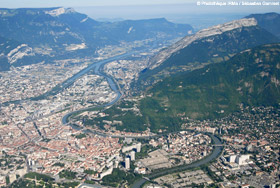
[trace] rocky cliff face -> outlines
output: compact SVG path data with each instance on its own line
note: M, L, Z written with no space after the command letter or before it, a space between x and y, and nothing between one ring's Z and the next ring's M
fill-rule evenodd
M191 36L187 36L173 45L166 49L162 51L158 54L150 61L151 65L151 69L153 69L157 67L167 59L174 53L184 48L185 48L194 42L202 39L205 38L216 35L220 35L226 32L245 27L257 26L257 21L253 18L248 18L246 19L242 19L233 21L228 23L215 26L199 31L195 34Z
M26 44L20 43L16 41L8 39L5 38L0 36L0 71L7 70L8 70L10 66L14 66L14 64L18 63L23 60L24 60L27 58L31 58L35 56L35 55L40 56L41 54L35 52L33 48L32 48Z
M63 14L71 13L75 13L75 10L72 8L67 8L59 7L61 8L57 8L52 10L48 10L44 11L46 15L47 14L48 14L55 17L55 16L59 16Z

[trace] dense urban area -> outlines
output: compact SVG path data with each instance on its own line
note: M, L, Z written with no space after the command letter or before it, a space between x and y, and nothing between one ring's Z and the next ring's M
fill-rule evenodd
M192 163L201 160L212 152L214 145L207 133L216 134L222 139L224 148L223 152L217 160L209 165L196 170L179 172L156 178L153 183L145 185L145 187L179 187L199 185L230 187L248 187L275 186L279 180L279 125L280 121L279 110L273 107L257 107L251 108L240 105L240 111L221 119L200 121L191 119L181 114L182 124L182 131L157 136L148 130L141 132L126 132L115 129L113 125L120 125L124 122L115 120L109 121L103 120L104 128L87 126L81 117L85 116L95 118L107 116L102 110L94 110L81 112L78 117L70 120L80 129L62 123L62 117L69 112L99 104L109 103L117 96L112 90L104 77L90 73L86 74L75 81L71 86L64 89L61 93L39 100L31 99L48 91L57 84L62 82L90 64L88 63L77 64L82 60L66 60L62 63L49 65L38 64L25 66L1 73L1 85L9 95L1 95L1 124L0 128L1 150L0 185L4 186L35 181L36 185L47 185L47 183L41 180L47 177L53 186L67 185L71 182L78 185L84 182L91 184L99 183L110 186L129 185L136 179L150 174L159 169L171 168ZM133 69L126 68L129 72L121 73L119 68L131 65L133 60L121 60L106 64L105 70L107 74L120 75L119 82L125 87L134 76ZM124 173L125 182L115 176L117 169ZM132 105L122 109L131 110L135 113L140 110ZM61 71L70 72L62 76ZM40 173L47 176L40 179ZM139 69L144 68L140 65Z

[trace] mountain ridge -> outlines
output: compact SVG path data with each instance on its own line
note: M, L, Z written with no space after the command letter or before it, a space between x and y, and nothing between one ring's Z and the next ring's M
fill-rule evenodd
M135 80L135 83L131 86L136 90L142 90L163 79L171 75L187 71L191 71L212 63L218 63L227 60L235 54L243 50L254 47L259 45L278 42L280 40L275 36L259 26L254 18L246 18L219 25L202 30L193 35L185 37L173 45L161 51L156 55L150 59L148 68L144 69Z
M87 15L76 12L73 8L53 7L55 8L36 8L10 9L0 8L0 35L8 40L12 40L17 41L22 44L26 44L35 51L35 54L39 54L39 56L34 55L38 62L56 58L62 59L66 57L68 58L83 57L92 57L96 56L96 51L108 45L120 45L125 42L129 43L130 42L152 39L157 42L175 39L176 38L185 36L189 31L193 31L192 27L188 25L176 24L169 22L165 19L157 19L137 21L127 21L111 23L107 22L99 22L90 18ZM22 63L14 63L14 66L22 65ZM41 52L44 52L43 56L44 58L39 57Z
M263 14L252 14L244 18L253 18L257 20L259 26L265 29L276 36L280 39L280 14L273 12L269 13Z
M200 40L200 39L215 35L221 34L227 31L233 30L238 28L243 27L255 26L257 25L257 21L253 18L248 18L250 19L245 19L235 20L231 22L214 26L206 29L203 29L191 36L187 36L182 39L170 47L173 48L171 52L168 53L173 53L186 47L196 40ZM161 58L160 59L159 61L157 55L155 58L158 60L150 60L152 61L151 64L154 61L158 61L158 62L151 67L151 69L153 69L158 66L158 63L161 63L169 57L170 57L171 54L169 54L169 56ZM158 55L162 55L161 53Z

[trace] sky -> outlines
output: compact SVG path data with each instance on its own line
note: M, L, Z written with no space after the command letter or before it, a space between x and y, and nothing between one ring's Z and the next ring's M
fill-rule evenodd
M230 5L223 6L217 5L213 6L209 5L199 5L199 3L206 2L223 2L227 3L231 1L240 2L244 1L251 2L261 2L265 1L272 2L278 2L280 5L280 0L0 0L0 8L33 8L56 7L72 7L78 12L86 14L93 19L105 21L114 21L126 19L134 19L166 18L170 21L178 23L187 23L196 26L200 29L198 23L204 27L229 21L234 19L238 19L253 13L259 13L276 12L280 13L280 6L228 6Z
M73 7L94 6L115 6L134 5L145 5L166 4L185 4L183 3L194 1L192 0L0 0L1 7L9 8L38 7L51 7L62 6Z
M244 1L251 2L261 2L265 1L270 2L280 2L280 0L0 0L0 8L21 8L56 7L101 7L99 6L108 7L123 7L127 6L128 7L148 5L192 5L203 10L204 11L208 9L209 11L214 10L218 10L219 6L204 6L202 5L198 6L198 3L203 2L240 2ZM225 9L229 7L234 11L242 10L253 11L260 9L266 10L270 10L280 11L280 6L223 6L219 9ZM192 6L192 8L189 7L188 11L194 10Z

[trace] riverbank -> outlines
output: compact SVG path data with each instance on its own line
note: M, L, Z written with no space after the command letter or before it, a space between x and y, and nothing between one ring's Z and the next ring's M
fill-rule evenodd
M93 70L96 75L99 75L105 77L110 87L117 95L117 97L110 102L105 104L97 105L81 109L74 111L68 113L63 116L62 121L63 124L67 124L68 122L68 118L74 114L88 110L94 108L102 108L113 105L114 104L121 98L122 94L118 85L114 79L103 72L102 71L102 67L103 69L104 65L113 61L118 60L123 58L128 57L136 53L134 52L130 52L120 55L119 55L103 60L93 63L86 68L81 71L77 74L72 77L66 81L64 82L68 84L66 84L61 86L63 88L64 88L75 82L76 80L84 75L90 71Z
M139 188L149 181L158 177L177 172L184 171L190 169L199 167L203 165L205 165L213 161L217 158L219 157L223 150L222 142L221 142L220 138L215 135L211 134L208 134L211 138L213 140L213 144L216 145L220 145L215 147L212 153L206 157L201 160L195 162L190 164L186 165L179 166L167 169L162 169L161 171L153 173L139 180L132 185L132 188Z
M139 180L132 185L132 188L139 188L143 185L150 179L154 179L158 177L173 173L190 169L199 167L203 165L207 164L214 160L222 153L223 149L222 143L220 139L216 136L212 134L208 134L211 138L215 146L213 152L209 155L201 160L195 162L187 165L184 165L162 170L151 174ZM132 54L133 53L128 53L130 54L125 54L107 59L93 64L86 68L86 71L83 71L83 74L78 76L80 77L85 74L89 71L93 69L95 74L103 76L106 78L112 90L117 93L117 97L115 99L108 103L100 105L89 107L84 109L80 109L76 111L71 112L67 114L62 118L62 122L63 124L67 124L69 119L73 114L77 114L81 112L89 110L93 108L102 108L113 105L114 104L121 98L122 94L115 80L111 77L102 72L102 68L105 64L118 59L121 58L126 57ZM88 130L85 130L92 134L97 134L99 135L101 134L99 133ZM112 135L102 134L101 135L102 136L106 137L107 136L112 137ZM147 137L144 138L147 139Z

